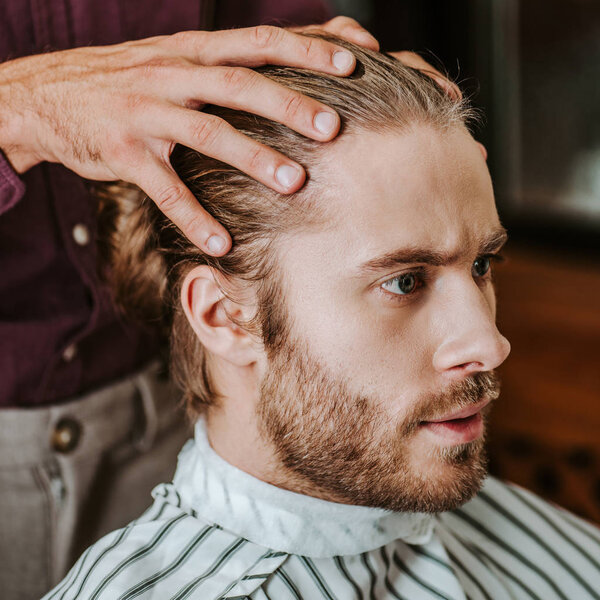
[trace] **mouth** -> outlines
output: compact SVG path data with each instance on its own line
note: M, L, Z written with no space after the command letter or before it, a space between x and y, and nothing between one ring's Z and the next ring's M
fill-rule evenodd
M454 411L438 419L432 419L423 423L442 423L455 420L459 421L464 420L476 415L478 413L491 402L491 398L485 398L476 404Z
M420 427L430 435L434 437L438 443L449 444L462 444L470 442L480 437L483 433L484 427L483 418L481 414L482 409L490 403L492 399L487 398L474 405L449 413L441 418L428 421L421 422Z

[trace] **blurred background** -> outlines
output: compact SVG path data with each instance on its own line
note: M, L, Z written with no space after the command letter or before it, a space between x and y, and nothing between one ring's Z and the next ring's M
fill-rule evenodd
M493 413L490 440L491 473L522 485L593 521L600 523L600 2L594 0L334 0L336 12L355 17L378 37L384 50L413 49L434 65L446 69L485 114L484 125L474 134L486 145L501 219L511 237L504 254L508 260L496 268L499 328L512 344L512 354L500 370L504 392Z

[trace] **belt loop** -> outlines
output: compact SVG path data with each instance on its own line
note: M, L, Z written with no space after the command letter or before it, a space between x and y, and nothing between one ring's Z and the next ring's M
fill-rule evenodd
M133 444L139 452L147 452L153 445L159 429L159 421L155 396L152 381L154 370L150 373L146 372L136 377L134 381L138 391L143 411L144 419L144 427L142 435Z

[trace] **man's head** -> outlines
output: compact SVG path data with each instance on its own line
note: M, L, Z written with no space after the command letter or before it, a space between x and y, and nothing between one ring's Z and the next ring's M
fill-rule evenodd
M173 305L172 346L175 369L192 412L206 412L212 445L234 463L276 485L336 501L412 511L438 511L456 507L476 492L485 473L481 416L450 422L450 418L474 412L499 394L493 370L506 358L510 347L495 327L495 300L488 258L504 243L485 160L465 126L470 114L464 105L449 98L431 80L387 57L346 44L356 53L359 66L353 78L342 79L286 68L267 67L264 74L333 106L342 117L343 133L334 141L322 146L265 120L221 108L213 110L236 127L300 161L310 176L304 190L290 197L277 196L231 168L179 147L172 157L173 166L203 204L231 231L235 247L228 256L216 259L200 254L149 203L137 219L128 219L146 242L146 255L154 259L162 289Z

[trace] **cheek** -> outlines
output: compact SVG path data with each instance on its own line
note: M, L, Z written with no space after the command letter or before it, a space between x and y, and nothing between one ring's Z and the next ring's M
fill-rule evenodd
M422 391L424 377L432 360L428 353L429 343L427 331L419 325L418 319L410 318L407 310L385 307L377 302L355 303L349 301L337 303L326 308L324 304L312 310L312 318L299 329L315 357L350 384L353 390L387 402L390 398L405 402Z

